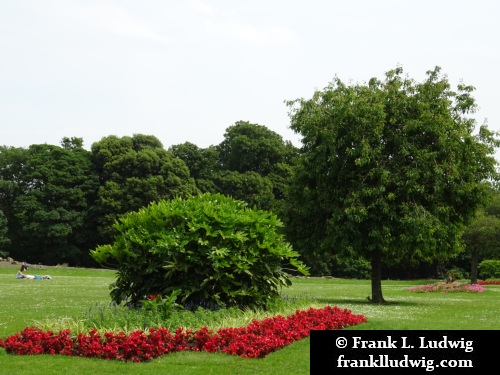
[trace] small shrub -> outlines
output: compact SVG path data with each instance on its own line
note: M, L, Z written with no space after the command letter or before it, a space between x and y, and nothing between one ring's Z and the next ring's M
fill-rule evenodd
M468 278L468 273L464 272L462 269L458 268L452 268L446 272L446 276L445 277L447 282L453 282L457 280L464 279Z

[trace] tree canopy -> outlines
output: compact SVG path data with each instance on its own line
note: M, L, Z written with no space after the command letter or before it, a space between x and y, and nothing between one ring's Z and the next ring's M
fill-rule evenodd
M287 163L294 156L296 151L294 146L289 142L284 142L281 136L262 125L254 124L244 121L239 121L227 128L224 136L224 140L216 147L219 152L220 163L223 169L243 173L252 171L264 176L268 175L275 170L280 163Z
M17 148L0 148L0 206L8 221L11 244L10 256L27 261L36 260L47 264L69 262L80 264L92 261L86 250L97 242L89 226L88 216L97 188L97 176L92 168L89 152L78 146L78 139L75 139L74 147L63 148L47 144L33 145L27 149Z
M98 194L99 220L99 231L102 238L105 243L112 241L113 231L112 227L116 219L121 215L138 209L147 205L151 202L177 197L186 197L197 193L198 191L185 163L168 151L164 149L160 141L154 136L136 134L131 137L123 137L109 136L102 139L92 145L92 158L98 174L100 185Z
M246 121L239 121L227 128L222 142L218 145L202 149L188 142L180 145L172 146L169 150L177 157L183 160L189 168L192 176L195 180L198 188L203 192L220 193L247 202L249 206L272 211L282 218L284 217L285 193L294 160L299 150L289 142L283 140L281 136L262 125L250 123Z
M372 275L372 302L384 303L381 285L381 267L384 262L447 259L455 256L463 250L462 235L463 231L487 196L487 181L496 177L496 162L493 155L498 143L497 134L489 131L485 123L477 130L475 119L467 116L475 112L474 87L461 84L453 92L446 76L442 75L439 66L427 72L427 78L420 83L404 75L402 66L386 72L384 81L372 77L367 84L346 85L337 76L323 91L316 91L311 99L299 99L286 102L290 108L291 128L302 136L301 155L290 193L289 230L296 239L310 237L317 249L361 256L371 261Z

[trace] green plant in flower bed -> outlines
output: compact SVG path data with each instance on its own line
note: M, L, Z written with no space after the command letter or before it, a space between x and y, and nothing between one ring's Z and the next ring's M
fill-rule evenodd
M197 306L194 310L188 305L184 306L176 304L172 297L152 296L140 309L130 305L119 305L113 302L107 304L101 303L96 303L78 317L74 318L66 318L59 321L34 321L37 327L47 330L58 331L69 327L74 333L86 332L94 328L102 332L107 331L118 332L122 331L127 333L137 330L145 330L149 328L166 328L173 331L179 327L185 327L191 329L196 329L206 326L217 328L230 327L240 325L242 321L250 321L256 318L263 318L283 314L288 315L299 309L306 309L314 305L314 299L307 295L275 298L269 302L267 309L241 309L236 307L212 308Z
M473 284L462 282L458 282L438 282L415 286L406 289L409 291L426 293L433 292L449 293L447 292L467 292L480 293L485 291L484 287L479 284Z
M178 310L184 307L176 302L177 297L180 293L180 290L175 290L168 296L163 296L160 294L154 295L150 295L148 299L142 300L140 305L140 309L146 313L149 313L153 315L160 315L161 320L165 321L169 318L173 311Z

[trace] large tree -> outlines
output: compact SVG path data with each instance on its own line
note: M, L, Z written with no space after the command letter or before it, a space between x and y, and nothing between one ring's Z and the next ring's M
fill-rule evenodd
M250 207L273 211L283 220L285 193L294 160L298 153L298 149L279 135L265 126L244 121L238 121L226 129L223 141L218 145L203 149L189 143L172 146L169 150L177 157L183 160L189 168L191 176L195 179L198 188L203 192L220 193L248 203Z
M235 199L245 201L251 207L268 210L272 210L276 205L276 201L273 191L272 181L266 177L262 176L256 172L246 172L242 173L234 171L222 171L214 175L213 180L218 192Z
M97 189L97 177L90 162L90 152L83 149L81 139L66 140L62 141L65 148L46 144L32 145L27 149L15 148L0 148L0 159L1 180L0 187L0 205L8 220L9 235L11 242L9 253L13 258L30 262L41 262L46 264L67 263L82 265L94 264L88 253L88 249L96 245L96 239L88 217Z
M219 154L214 145L207 148L201 148L190 142L185 142L185 143L171 146L168 150L176 157L184 161L188 168L191 176L194 179L199 190L204 193L206 192L217 193L218 190L213 181L214 177L220 170Z
M199 193L185 163L170 152L164 149L160 141L155 136L135 134L131 137L127 136L123 137L108 136L93 144L91 148L92 159L99 175L100 185L98 195L98 204L100 216L98 222L100 236L103 243L110 243L115 233L112 227L115 221L119 216L146 206L151 202L178 197L186 197Z
M274 171L282 163L291 163L298 150L288 141L284 141L280 135L269 129L265 125L254 124L244 121L239 121L227 128L224 136L224 140L216 147L219 152L220 163L223 169L243 173L251 171L256 172L265 177Z
M215 184L222 193L247 202L251 205L261 209L270 210L277 214L280 218L284 217L285 190L290 176L292 167L299 150L288 141L284 141L281 136L263 125L255 124L244 121L239 121L226 129L223 141L215 147L219 154L220 167L222 171L215 177Z
M23 179L22 174L23 165L25 165L28 154L27 150L23 148L0 146L0 209L3 215L2 231L4 240L2 242L3 245L1 249L7 255L10 251L9 243L11 245L13 237L18 230L14 221L15 213L13 206L18 195L22 192L21 188Z
M322 249L365 257L371 262L371 302L383 303L381 266L393 262L426 261L451 258L463 250L462 233L487 195L487 180L495 176L496 161L493 156L498 143L495 133L489 131L485 123L476 130L476 119L467 116L475 111L474 87L461 84L453 92L447 78L441 74L439 66L427 72L427 77L420 83L403 74L402 66L387 72L383 81L372 77L367 84L345 84L337 76L323 91L316 91L311 99L300 99L289 101L291 128L302 136L301 157L291 191L290 220L299 236L305 238L310 230L314 240Z

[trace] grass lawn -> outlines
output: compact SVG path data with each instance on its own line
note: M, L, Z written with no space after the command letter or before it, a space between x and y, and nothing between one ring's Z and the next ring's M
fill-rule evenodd
M483 293L419 293L406 291L407 287L428 283L430 280L406 281L383 281L384 296L388 303L382 306L372 304L366 299L371 293L370 281L364 280L327 279L319 278L293 278L293 286L283 291L284 296L290 297L307 295L315 299L317 305L329 305L349 309L355 314L362 314L368 318L368 322L347 329L363 330L500 330L500 285L488 285ZM181 374L284 374L309 374L309 339L307 338L269 355L263 359L245 359L224 354L198 353L183 352L170 354L146 363L125 363L95 359L58 356L26 356L8 355L0 348L0 374L64 374L70 371L73 375L84 374L147 374L158 373ZM97 303L109 303L109 285L114 279L114 272L107 270L99 270L53 267L40 270L29 269L30 273L49 274L53 280L16 280L15 275L18 266L0 268L0 337L4 338L40 321L53 320L62 320L66 317L77 317Z

